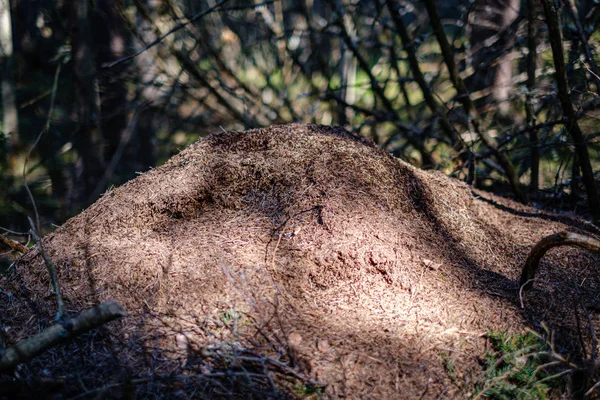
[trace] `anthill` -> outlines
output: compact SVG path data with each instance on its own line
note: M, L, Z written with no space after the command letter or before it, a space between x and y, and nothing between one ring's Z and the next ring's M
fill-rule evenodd
M35 360L20 376L63 377L66 382L57 390L67 393L151 393L190 394L195 391L209 397L294 396L304 389L332 397L375 398L464 397L482 373L478 359L485 351L488 330L522 331L544 319L569 336L573 322L563 301L552 302L542 287L525 297L526 309L521 309L518 294L519 272L530 248L541 237L562 230L597 232L582 221L550 215L470 189L467 185L438 173L419 170L341 128L299 124L217 134L203 138L162 165L113 190L43 240L57 267L68 310L71 314L112 298L128 309L130 316ZM56 309L40 254L30 250L1 284L0 305L7 346L48 325ZM557 250L545 259L540 277L549 281L586 280L587 297L597 296L598 278L593 257L578 250ZM461 376L448 373L448 359Z

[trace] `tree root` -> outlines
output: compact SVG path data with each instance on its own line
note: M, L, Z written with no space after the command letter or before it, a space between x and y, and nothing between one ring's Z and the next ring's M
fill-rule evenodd
M561 232L546 237L542 239L532 248L521 273L520 284L525 291L532 288L535 275L539 267L539 263L541 259L547 251L554 247L563 246L572 246L581 248L595 252L600 253L600 241L592 237L569 232Z

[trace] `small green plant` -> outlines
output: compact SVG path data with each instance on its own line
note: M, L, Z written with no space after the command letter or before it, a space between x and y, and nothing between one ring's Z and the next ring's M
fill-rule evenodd
M312 385L304 383L296 383L293 388L294 393L304 400L317 399L322 395L323 389L319 387L316 387Z
M442 351L441 356L442 360L442 364L448 376L457 387L461 387L461 382L459 381L457 372L454 363L454 361L450 359L448 354Z
M485 354L485 360L487 367L483 383L478 386L473 399L487 398L492 399L547 399L551 389L559 384L559 374L553 376L546 367L550 365L543 360L549 349L547 344L536 335L532 333L513 335L509 335L505 332L489 332L488 337L491 343L491 350Z
M231 307L228 311L221 312L221 319L224 324L229 324L236 320L240 320L240 316L238 312L232 308Z

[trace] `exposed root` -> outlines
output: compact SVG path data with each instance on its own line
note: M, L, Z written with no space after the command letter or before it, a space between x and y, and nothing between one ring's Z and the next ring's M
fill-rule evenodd
M573 246L596 252L600 252L600 241L589 236L568 232L561 232L543 238L533 247L527 259L520 278L520 284L524 290L532 288L535 276L539 266L539 262L546 252L552 248L560 246Z

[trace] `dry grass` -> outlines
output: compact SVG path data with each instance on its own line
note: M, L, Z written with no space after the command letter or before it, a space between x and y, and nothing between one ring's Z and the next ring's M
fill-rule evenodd
M241 132L221 133L204 138L161 166L112 191L43 240L58 269L68 311L75 312L111 298L119 301L133 316L33 362L27 372L45 370L52 377L70 375L75 364L85 376L70 390L91 391L102 379L113 383L107 393L124 391L186 393L196 390L208 397L251 397L252 387L257 397L306 397L313 389L330 397L375 398L408 398L465 397L483 373L478 356L484 353L488 330L521 332L546 320L565 344L577 337L571 301L547 295L558 285L579 284L581 298L590 303L599 301L597 258L579 250L556 249L542 263L539 278L554 284L540 287L526 296L526 310L519 309L517 281L530 247L543 236L564 230L597 235L595 228L579 220L545 214L484 193L474 193L462 183L439 174L418 170L342 129L311 125L287 125ZM3 280L0 294L1 322L10 344L46 325L55 308L42 260L34 250L23 257L11 277ZM129 387L119 384L125 375L134 379ZM448 361L461 373L449 377Z

